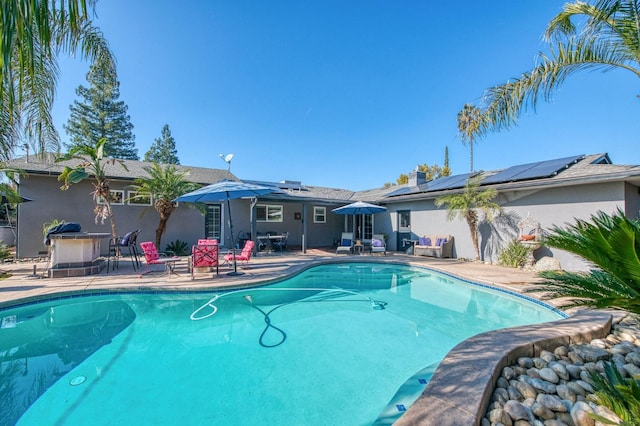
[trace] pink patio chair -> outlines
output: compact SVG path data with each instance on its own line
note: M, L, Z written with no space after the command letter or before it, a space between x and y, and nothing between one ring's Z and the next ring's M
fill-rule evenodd
M169 276L172 273L179 275L174 272L175 264L181 258L178 256L170 256L164 253L159 253L156 248L155 244L152 242L141 242L140 247L142 248L146 263L146 269L143 274L150 272L149 267L151 265L164 265L165 269Z
M235 260L240 263L247 267L255 246L255 242L251 240L247 240L240 254L237 255L231 252L224 255L225 263L232 263L235 255Z
M219 273L219 261L218 257L219 251L217 240L212 240L200 239L197 245L192 246L192 253L190 261L191 279L195 279L196 268L211 268L215 266L216 270L216 277Z

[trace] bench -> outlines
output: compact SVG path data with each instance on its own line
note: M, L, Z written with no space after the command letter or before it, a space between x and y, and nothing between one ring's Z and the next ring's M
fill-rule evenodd
M414 254L417 255L441 258L451 258L453 249L453 236L449 235L428 235L423 237L419 238L418 242L414 247Z

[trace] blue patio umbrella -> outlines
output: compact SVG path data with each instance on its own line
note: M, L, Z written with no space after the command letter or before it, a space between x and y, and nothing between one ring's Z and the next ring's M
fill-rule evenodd
M374 214L379 213L387 210L385 207L364 202L358 201L332 210L334 213L344 215L354 215L354 229L355 227L355 215ZM346 229L346 222L345 227Z
M385 207L364 202L358 201L332 210L336 214L350 215L367 214L374 214L388 210Z
M223 180L218 182L180 196L172 201L186 202L203 203L218 201L226 201L228 209L229 223L232 247L234 244L234 238L230 202L233 199L255 197L272 193L279 192L278 188L245 183L241 181ZM237 271L237 266L235 257L234 255L233 260L234 271L229 273L229 275L241 275L242 273Z

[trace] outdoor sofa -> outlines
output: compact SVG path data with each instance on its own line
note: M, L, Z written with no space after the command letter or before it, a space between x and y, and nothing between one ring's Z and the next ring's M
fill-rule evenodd
M427 235L420 238L414 248L414 254L417 255L441 258L451 258L453 250L453 236L449 235Z

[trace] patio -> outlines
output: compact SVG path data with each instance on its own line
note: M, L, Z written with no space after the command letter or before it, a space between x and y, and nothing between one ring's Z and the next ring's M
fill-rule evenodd
M334 247L325 249L311 249L304 253L293 250L272 255L263 254L251 258L248 269L240 268L244 274L240 276L228 276L227 273L233 269L222 265L219 276L214 278L203 273L192 281L187 266L188 262L186 257L176 265L176 271L179 275L166 276L161 270L142 276L132 268L131 262L121 261L118 269L107 273L104 269L100 274L80 277L46 278L46 263L41 260L2 264L0 270L11 273L11 277L0 281L0 307L8 305L10 301L21 299L34 299L51 294L78 291L137 289L178 290L207 290L221 288L240 287L280 278L296 272L317 262L373 261L378 262L395 262L427 267L453 274L460 277L509 289L519 293L538 279L533 272L477 263L456 259L440 259L389 252L387 256L336 256ZM34 265L37 274L34 278Z

